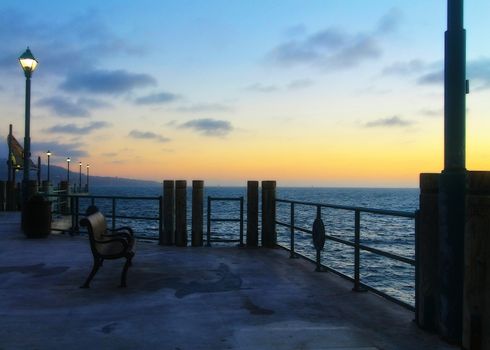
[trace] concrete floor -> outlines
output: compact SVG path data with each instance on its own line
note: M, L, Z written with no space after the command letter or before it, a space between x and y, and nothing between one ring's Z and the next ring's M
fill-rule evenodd
M356 293L351 291L352 285L335 275L315 272L312 264L300 259L291 260L283 250L224 248L190 248L162 247L152 243L138 242L136 257L128 275L128 289L117 288L123 261L106 261L88 289L79 289L90 269L92 261L87 238L53 234L45 239L26 239L19 230L19 214L0 213L0 349L169 349L174 350L215 349L341 349L345 350L362 349L456 349L421 331L412 322L414 314L371 293Z

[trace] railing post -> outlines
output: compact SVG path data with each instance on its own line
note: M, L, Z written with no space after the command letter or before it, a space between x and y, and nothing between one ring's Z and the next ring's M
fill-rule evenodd
M353 291L361 291L360 282L360 211L355 209L355 230L354 245L355 243L354 252L354 286Z
M419 267L420 269L419 262L419 238L420 210L415 210L415 220L414 224L415 234L415 322L419 325L419 294L418 296L419 290Z
M262 246L270 248L276 247L277 240L276 227L276 181L262 181Z
M247 184L247 232L246 243L248 247L258 247L258 198L259 198L258 194L259 182L257 181L248 181Z
M75 197L75 220L74 218L75 224L75 232L78 233L80 232L79 225L79 196Z
M163 185L163 236L159 243L159 244L164 245L173 245L175 242L175 180L164 180Z
M204 185L204 181L200 180L193 180L192 185L193 185L192 192L192 233L191 231L192 239L192 246L195 247L199 246L203 246L203 207Z
M244 206L244 198L242 197L240 197L240 247L243 247L244 245L244 238L243 240L244 232L244 212L243 214Z
M211 204L211 198L212 197L208 196L207 201L207 241L206 246L210 247L211 245Z
M295 228L294 230L295 222L295 206L294 202L291 202L290 205L290 258L296 258L295 249Z
M75 206L74 197L68 197L70 202L69 211L70 218L71 220L70 235L73 235L75 232L75 219L74 214Z
M321 265L321 250L323 249L325 241L325 231L322 219L321 218L321 206L317 204L317 213L315 221L313 225L313 239L316 251L316 267L315 272L323 272L324 270Z
M113 197L112 200L112 230L115 230L116 226L115 224L116 218L116 198Z
M186 180L176 180L175 211L175 218L176 222L175 237L175 242L177 246L187 246L187 210L186 206L187 202L186 194L187 184Z
M60 198L61 204L60 202L59 209L60 213L64 215L65 215L72 212L70 212L70 207L71 201L69 198L70 190L69 183L66 181L61 181L59 185L60 192L65 194L65 196Z

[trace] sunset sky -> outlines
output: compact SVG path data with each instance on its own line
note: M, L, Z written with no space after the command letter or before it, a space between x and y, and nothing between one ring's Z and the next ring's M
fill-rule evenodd
M0 6L0 135L5 141L9 123L13 124L15 137L23 143L25 80L17 59L28 45L40 63L32 78L31 135L34 157L53 151L52 163L64 166L67 155L75 162L91 163L91 174L156 180L171 179L204 179L208 184L243 185L246 180L276 179L283 186L336 186L417 187L419 172L441 172L443 165L443 55L446 24L446 1L410 0L274 0L56 1L2 0ZM472 91L467 97L467 169L490 171L490 0L466 1L465 26L467 33L467 72ZM4 140L0 147L0 158L6 158L7 148Z

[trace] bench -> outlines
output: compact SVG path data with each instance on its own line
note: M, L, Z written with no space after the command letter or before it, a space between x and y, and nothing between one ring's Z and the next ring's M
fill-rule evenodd
M107 228L106 220L103 214L94 206L90 206L86 211L86 216L80 220L80 225L87 228L90 242L90 245L94 261L92 269L87 279L81 288L89 288L90 283L105 259L114 260L112 259L127 258L121 276L121 282L120 287L126 287L126 277L128 269L134 256L134 245L135 241L133 231L130 227L122 227L115 230L111 230Z

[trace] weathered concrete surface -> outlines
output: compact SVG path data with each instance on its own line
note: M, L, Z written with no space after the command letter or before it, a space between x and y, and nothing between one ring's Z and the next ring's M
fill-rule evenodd
M27 240L19 231L19 216L11 213L0 213L0 349L169 349L173 350L216 349L364 349L455 349L439 341L436 337L420 331L412 321L413 313L369 293L352 293L350 283L328 273L314 273L314 265L299 259L288 259L286 252L273 249L165 247L139 241L135 261L128 274L128 289L117 288L123 261L106 261L88 289L79 289L92 266L87 238L52 234L47 239Z

